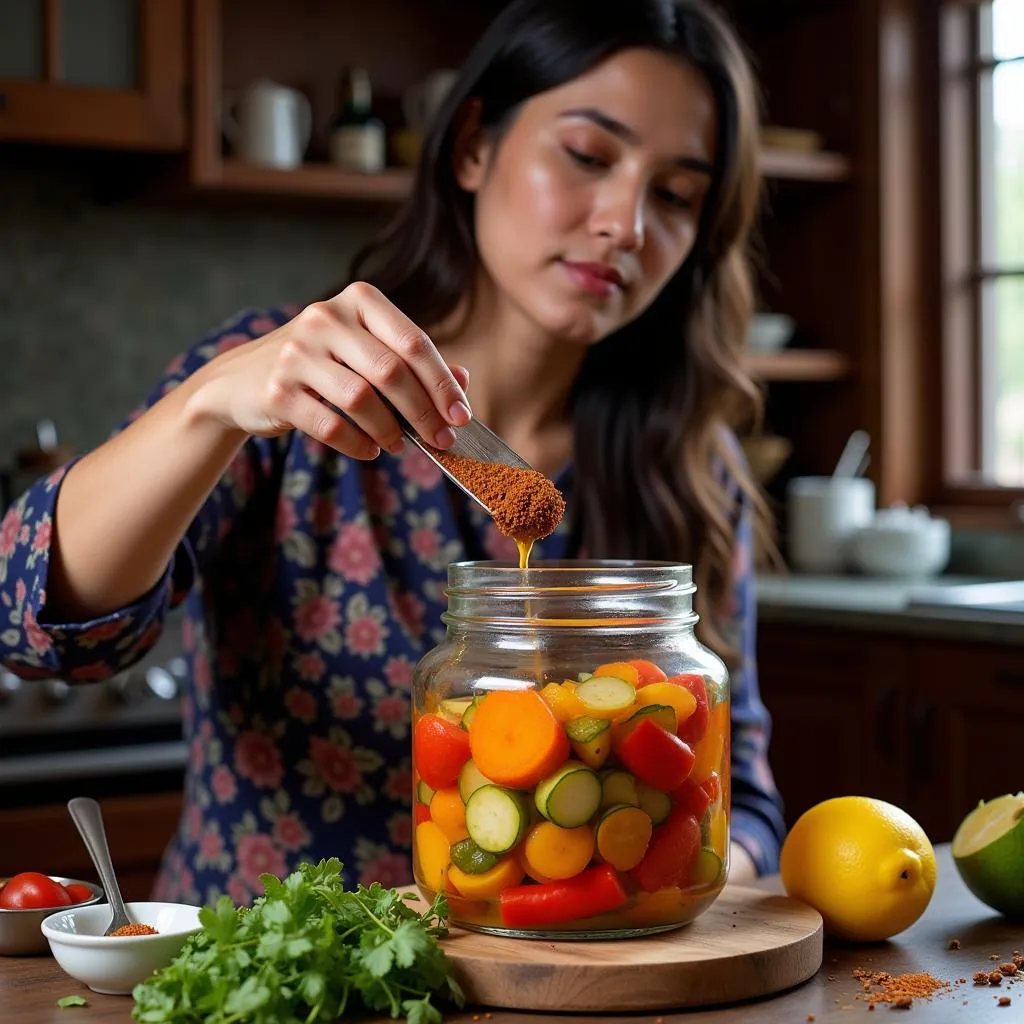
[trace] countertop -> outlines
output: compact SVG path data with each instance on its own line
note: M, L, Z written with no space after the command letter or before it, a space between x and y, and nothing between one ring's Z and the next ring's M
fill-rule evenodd
M991 577L943 576L927 581L877 578L853 575L820 576L793 573L789 574L758 574L756 588L759 621L816 625L839 628L987 643L1024 645L1024 611L909 605L910 595L924 587L930 588L994 582Z
M953 983L952 989L929 1000L915 1000L912 1010L912 1024L941 1024L961 1020L975 1024L1019 1020L1024 1009L1024 981L1004 980L1000 987L976 986L970 981L975 971L993 969L993 954L1000 963L1009 962L1014 949L1024 949L1024 926L1012 925L975 899L962 884L945 846L938 847L938 883L930 906L916 924L890 942L865 946L849 946L826 941L822 969L805 984L773 998L710 1010L630 1016L586 1017L595 1024L654 1024L655 1019L674 1024L791 1024L813 1020L820 1024L846 1024L869 1011L867 1005L856 997L862 990L853 970L884 971L894 974L926 972ZM131 1000L127 997L98 996L66 976L50 957L0 958L0 1005L4 1024L131 1024ZM581 1017L517 1013L471 1008L445 1015L446 1024L463 1024L486 1020L494 1024L579 1024ZM88 998L88 1007L59 1010L56 999L76 993ZM757 883L769 891L782 891L777 877ZM958 951L947 948L954 937L961 942ZM1009 997L1012 1005L999 1007L998 998ZM894 1012L884 1003L877 1008L880 1014Z

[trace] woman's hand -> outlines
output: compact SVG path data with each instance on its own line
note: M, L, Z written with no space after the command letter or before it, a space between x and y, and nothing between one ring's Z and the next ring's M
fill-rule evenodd
M426 334L371 285L356 281L332 299L311 304L287 324L255 342L224 353L199 372L206 376L194 394L201 409L227 426L249 435L276 436L295 429L356 459L373 459L384 449L397 454L403 448L400 425L380 396L384 395L427 442L444 449L455 440L451 427L466 424L472 416L464 390L468 374L462 367L448 367Z

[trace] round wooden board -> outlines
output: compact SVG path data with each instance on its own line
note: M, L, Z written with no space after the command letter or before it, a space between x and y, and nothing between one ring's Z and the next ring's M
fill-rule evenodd
M817 911L793 899L731 884L702 916L684 928L648 937L605 941L572 941L508 939L454 928L442 945L454 964L454 973L471 1004L518 1010L575 1012L664 1010L711 1005L766 996L800 984L818 972L822 962L823 921Z

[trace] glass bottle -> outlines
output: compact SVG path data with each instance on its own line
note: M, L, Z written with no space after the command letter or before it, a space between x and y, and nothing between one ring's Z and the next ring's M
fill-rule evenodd
M449 566L445 639L417 665L413 685L414 872L425 900L445 891L453 925L514 937L611 938L674 929L694 919L714 901L727 879L729 846L729 680L724 663L696 639L691 566L657 562L541 562L525 571L497 561L457 563Z
M386 134L383 122L373 114L371 83L368 72L361 68L352 68L346 74L338 110L329 127L329 155L332 163L347 171L363 173L378 173L384 169L386 158Z

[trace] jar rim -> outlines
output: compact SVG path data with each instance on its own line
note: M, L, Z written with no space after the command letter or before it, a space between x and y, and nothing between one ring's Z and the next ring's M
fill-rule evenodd
M617 559L538 560L524 571L515 562L494 560L462 561L448 564L448 595L477 593L484 591L509 595L546 593L588 589L615 590L669 590L681 595L696 593L692 565L681 562Z

